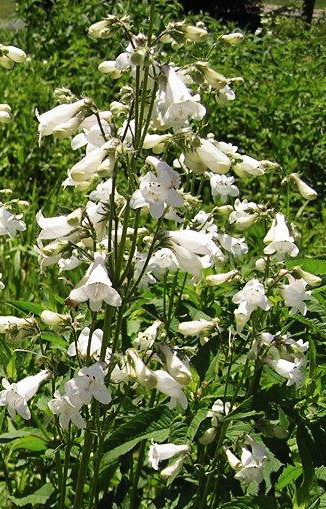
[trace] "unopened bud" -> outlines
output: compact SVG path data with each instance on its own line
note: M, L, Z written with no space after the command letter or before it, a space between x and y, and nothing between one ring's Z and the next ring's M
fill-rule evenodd
M135 376L138 380L141 385L148 389L154 388L157 384L157 380L154 374L144 363L140 358L137 352L133 349L129 348L126 352L127 355L132 364L135 374Z
M112 60L114 61L104 61L99 64L98 69L101 73L106 74L110 74L111 79L118 79L121 75L122 74L121 70L116 67L116 61Z
M204 319L200 320L197 320L179 323L178 329L181 334L186 335L198 335L196 334L206 335L210 332L215 328L217 324L216 320L209 321Z
M303 270L300 266L295 266L293 269L299 276L307 282L307 284L313 287L319 286L321 284L322 280L321 278L313 274Z
M291 173L290 176L293 179L297 186L298 190L302 197L303 197L308 200L312 200L316 199L317 195L317 192L309 186L303 181L301 179L298 173Z
M178 474L178 473L181 469L183 465L184 460L184 456L180 456L182 457L177 458L172 464L165 468L160 472L160 476L164 479L169 479L167 478L173 477Z
M266 264L266 260L263 258L259 258L255 263L256 270L261 271L259 272L264 272L265 270Z
M216 286L232 280L233 280L235 276L239 273L238 270L235 269L225 273L218 274L206 276L206 280L209 286Z
M41 313L40 317L43 323L47 325L54 326L62 326L66 324L71 321L71 319L70 315L64 314L60 314L49 310L45 310Z
M166 368L169 374L178 382L182 385L187 385L191 382L192 378L191 372L187 367L174 353L167 345L161 344L160 348L164 355L165 356Z
M216 436L217 430L217 428L216 427L212 427L208 429L207 429L199 439L199 442L204 445L207 445L213 442Z
M244 38L243 34L242 34L238 32L233 32L235 33L226 34L221 37L221 39L231 45L237 44L239 42Z

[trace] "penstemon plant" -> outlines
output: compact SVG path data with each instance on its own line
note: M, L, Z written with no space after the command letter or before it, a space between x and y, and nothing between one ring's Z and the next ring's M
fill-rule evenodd
M8 409L8 441L17 417L34 422L36 428L23 427L24 435L41 442L43 468L33 481L34 492L19 500L19 477L9 473L6 460L7 501L58 508L203 508L228 507L231 499L240 498L244 507L263 507L273 499L276 507L307 507L311 501L305 472L302 484L276 495L270 474L281 471L285 463L269 445L281 440L296 462L303 449L301 437L307 433L298 416L311 395L312 363L307 375L307 353L311 338L303 335L307 307L313 298L311 289L322 281L291 260L299 255L297 231L289 216L288 189L293 184L305 200L316 199L316 193L295 173L288 175L278 164L239 153L237 146L217 140L209 131L206 104L225 103L236 98L232 88L242 78L227 78L210 67L208 62L197 58L181 67L171 62L171 49L210 47L213 42L204 23L171 22L161 31L154 31L155 1L151 1L147 33L134 33L130 18L110 15L89 27L89 35L104 42L117 30L125 40L125 49L116 59L99 63L99 71L108 77L108 89L113 80L123 80L118 99L102 111L89 97L78 98L66 87L54 91L59 104L45 113L36 112L40 145L44 137L71 138L71 149L85 151L78 162L70 168L63 186L76 202L68 213L46 218L40 210L35 218L40 229L35 248L42 273L55 264L66 289L62 309L41 309L35 317L0 316L0 330L10 342L33 342L35 358L24 378L12 383L3 378L0 405ZM276 202L258 204L240 196L241 181L267 178L270 171L280 179ZM239 43L243 36L237 32L218 37L213 46ZM11 228L21 229L20 219L10 218ZM295 446L292 433L297 424L300 432ZM32 398L44 391L36 406ZM2 108L3 118L9 117L9 109Z

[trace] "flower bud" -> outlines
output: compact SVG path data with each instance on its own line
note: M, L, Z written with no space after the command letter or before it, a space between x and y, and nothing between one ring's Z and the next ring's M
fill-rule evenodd
M71 319L70 315L64 314L60 314L49 310L45 310L41 313L40 317L43 323L47 325L54 326L61 326L66 325L69 321L70 323Z
M0 56L0 65L4 68L9 70L13 68L14 66L14 61L13 61L9 58L6 56Z
M185 458L181 456L175 460L172 464L165 468L160 472L160 476L164 479L168 479L168 478L176 476L181 469Z
M201 320L197 320L179 323L178 329L181 334L186 335L194 335L201 334L206 335L215 328L217 323L216 320L217 319L210 321L202 319Z
M17 63L21 63L25 61L26 59L26 55L24 51L19 48L12 46L5 46L1 44L0 45L0 51L2 51L4 56L12 61Z
M303 181L301 179L298 173L291 173L289 178L292 178L296 184L299 192L301 196L308 200L312 200L316 199L317 195L317 192L309 186Z
M10 326L16 326L18 329L31 327L37 323L35 319L31 317L25 318L21 318L14 316L0 316L0 333L5 333Z
M303 270L300 266L295 266L293 269L300 277L301 278L305 280L307 284L313 287L318 286L321 284L322 280L321 278L313 274Z
M218 73L214 70L208 66L206 62L196 62L196 67L202 72L207 83L209 85L213 88L217 90L221 90L222 89L228 84L228 80L222 75Z
M207 429L199 439L199 442L204 445L207 445L213 442L215 438L217 432L217 428L216 427L212 427L208 429Z
M226 273L217 274L206 276L206 280L209 286L216 286L232 280L239 273L238 270L234 269Z
M187 39L194 42L198 42L201 41L206 38L207 34L208 34L206 29L198 26L184 25L181 28L183 32Z
M110 24L110 20L109 19L105 19L95 23L90 26L88 30L89 35L90 35L96 38L108 38L109 36L109 32L110 31L106 30Z
M111 79L118 79L121 75L122 74L121 70L117 69L116 65L116 61L112 60L114 61L104 61L99 64L98 69L101 73L106 74L110 74Z
M255 263L256 270L261 271L259 272L264 272L265 270L266 264L266 260L263 258L259 258Z
M157 386L157 381L155 376L153 372L148 368L146 366L140 358L137 352L133 349L129 348L126 353L133 367L135 374L135 376L138 380L141 385L148 389L151 389Z
M11 115L10 111L6 111L0 110L0 123L10 123L13 119L12 115Z
M237 44L239 42L244 38L243 34L242 34L238 32L235 32L233 33L222 35L221 39L231 45Z
M229 216L232 211L233 211L233 207L230 205L224 205L219 207L218 208L217 206L216 211L223 216Z

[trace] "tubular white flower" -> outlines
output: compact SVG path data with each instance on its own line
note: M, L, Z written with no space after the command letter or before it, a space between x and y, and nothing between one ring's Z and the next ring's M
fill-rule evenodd
M185 455L190 453L190 449L189 445L183 444L185 445L176 445L172 443L160 444L153 442L149 450L148 456L148 460L154 470L158 470L160 462L171 458L177 454Z
M207 282L209 286L216 286L232 280L239 274L239 271L235 269L232 270L228 272L206 276L206 282Z
M233 185L234 181L234 177L227 177L226 175L222 175L209 173L208 174L210 178L210 183L213 196L219 196L223 204L226 202L228 196L234 197L239 195L239 191L237 187Z
M168 372L176 381L182 385L187 385L191 382L192 378L191 372L188 368L166 344L160 344L159 347L165 356L165 360L166 368Z
M29 317L24 318L20 318L15 316L0 316L0 333L6 333L6 332L11 326L15 326L18 330L20 329L29 328L35 325L37 321L33 318Z
M89 367L85 367L79 370L76 376L65 384L66 393L69 398L73 395L77 395L82 404L89 405L93 397L102 404L109 404L111 401L111 394L109 390L104 384L106 363L101 362L97 362Z
M87 355L88 344L89 342L90 331L89 327L85 327L81 332L78 338L77 343L73 342L69 345L67 352L67 356L76 356L77 352L82 357L86 357ZM95 329L90 339L90 357L94 357L99 358L102 344L103 332L101 329Z
M47 325L54 326L60 326L65 325L70 322L71 322L71 319L70 315L64 314L60 314L49 310L45 310L41 313L40 317L43 323Z
M3 53L5 57L13 62L17 63L21 63L25 61L27 57L25 52L19 48L18 48L14 46L7 46L0 44L0 52L4 52Z
M155 375L157 383L156 387L158 391L171 397L169 404L169 408L173 408L179 405L185 410L189 404L185 395L182 391L182 386L170 375L166 371L162 370L157 370L152 373Z
M105 259L101 253L98 252L94 254L94 261L87 270L85 276L79 284L79 286L70 292L69 297L71 300L77 303L84 302L88 300L92 311L100 311L103 301L104 301L111 306L118 307L121 305L121 298L117 291L113 288L105 266Z
M232 302L239 305L238 309L234 311L236 320L237 328L240 333L243 328L245 324L249 319L253 311L259 307L260 308L266 311L270 309L270 303L268 299L265 294L265 289L263 285L258 279L252 279L247 282L243 289L235 294L233 297Z
M126 351L127 356L131 361L135 374L135 376L141 385L148 389L152 389L152 388L156 387L157 381L154 372L148 368L140 358L137 351L131 348Z
M73 103L61 104L50 110L40 115L37 108L35 112L38 120L40 124L38 128L39 134L39 141L45 136L52 134L54 129L59 125L68 122L71 118L76 116L82 109L89 107L91 103L89 99L85 98L77 101Z
M186 335L193 335L202 334L206 335L210 333L216 326L216 322L212 320L211 321L202 319L200 320L188 321L179 323L178 330L181 334Z
M2 384L5 390L0 392L0 406L4 406L7 405L9 414L11 418L15 418L16 414L27 420L31 418L31 413L26 403L35 395L39 387L40 383L47 379L50 375L49 371L43 370L35 375L29 376L16 383L10 384L6 379L2 379Z
M289 283L288 285L281 285L281 293L285 301L286 306L290 306L290 315L294 315L296 312L300 312L303 315L305 315L307 311L307 307L304 301L311 299L311 291L306 291L307 282L303 279L295 279L292 275L288 274L287 276Z
M156 338L157 334L159 328L162 323L160 320L155 320L152 325L146 328L144 332L139 332L136 338L133 342L133 345L140 350L146 350L150 349L153 345Z
M22 216L13 214L10 210L8 210L7 206L0 202L0 235L8 235L13 238L15 237L18 231L26 231L26 225L21 219Z
M237 162L233 167L234 172L240 177L243 177L247 175L260 176L264 174L265 170L262 162L255 159L251 157L246 155L242 155L238 154L238 155L242 160L241 162Z
M81 429L86 426L86 422L80 414L80 410L83 403L77 395L72 395L68 396L64 394L62 397L59 391L54 391L54 399L48 402L48 406L53 413L59 416L59 422L60 426L64 429L68 429L70 421L74 424Z
M43 215L41 211L39 211L36 216L36 220L38 225L42 230L39 236L39 240L50 240L68 236L76 229L76 225L69 222L69 216L61 216L46 218Z
M284 260L285 256L288 254L292 257L298 256L299 250L294 243L294 238L290 235L288 227L285 218L283 214L277 213L275 218L272 223L270 230L268 231L264 239L264 243L269 243L264 249L264 254L275 255L275 259L278 261Z

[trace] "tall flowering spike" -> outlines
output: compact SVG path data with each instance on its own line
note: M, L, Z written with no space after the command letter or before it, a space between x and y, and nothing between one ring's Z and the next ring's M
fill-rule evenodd
M40 384L50 376L50 372L43 370L35 375L27 377L16 383L10 384L6 379L2 379L2 383L4 390L0 392L0 406L7 406L10 417L15 418L16 414L27 420L31 418L31 413L26 403L34 396L38 389Z
M94 255L94 261L90 266L81 282L80 282L78 287L70 292L69 297L73 302L78 303L89 301L89 304L92 311L100 311L103 301L111 306L118 307L121 305L121 298L117 291L113 287L105 266L105 259L102 253L96 252Z

